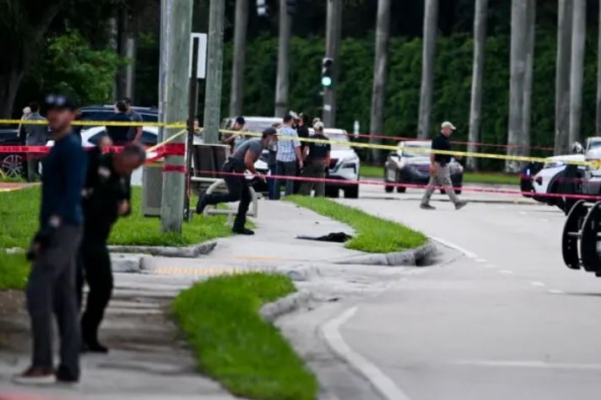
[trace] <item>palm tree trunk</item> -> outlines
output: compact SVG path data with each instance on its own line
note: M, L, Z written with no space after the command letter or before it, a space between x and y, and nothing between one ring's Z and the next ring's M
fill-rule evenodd
M288 12L287 5L287 0L280 0L279 23L278 67L277 72L275 110L275 116L279 117L283 117L288 111L289 77L289 57L292 19Z
M581 131L581 115L582 111L584 54L585 49L586 29L586 0L573 0L573 19L572 26L573 30L572 39L571 69L570 90L570 115L569 122L570 126L569 133L569 143L580 141Z
M525 41L527 22L527 0L512 0L511 23L511 55L510 66L511 70L510 77L510 109L509 122L508 143L507 156L517 156L521 155L522 148L521 147L524 123L523 113L524 107L524 102L526 71L526 48ZM510 160L506 160L506 171L512 173L517 173L520 169L520 162Z
M521 155L526 156L530 156L531 130L531 108L533 81L536 34L536 1L530 1L527 3L526 38L526 65L524 91L523 116L523 130L521 138Z
M488 0L477 0L475 5L474 28L474 44L473 67L469 134L469 139L468 152L473 153L477 152L477 146L474 144L480 140L481 115L482 99L485 52L488 9ZM467 160L467 168L473 171L478 169L477 158L470 156Z
M431 133L431 112L435 57L435 51L437 31L438 14L439 4L439 0L425 0L423 52L422 61L422 77L419 116L418 129L418 138L428 138Z
M572 0L559 0L558 11L558 30L556 86L555 113L555 139L554 154L557 155L568 153L569 145L569 126L570 104L570 74L572 26Z
M324 96L323 121L326 127L334 128L336 125L336 91L338 80L338 74L342 61L339 56L342 24L343 0L328 0L327 9L327 22L326 45L326 57L330 58L334 60L333 69L333 84L328 88L324 88Z
M234 34L235 34L234 43L234 50L232 70L232 79L230 99L229 116L234 117L242 114L243 106L243 98L244 92L243 88L245 64L245 52L247 31L249 14L249 5L248 0L236 0L236 8Z
M601 136L601 5L599 8L599 16L598 49L598 67L597 86L596 119L596 133L595 131L596 136Z
M383 135L384 110L388 67L388 46L390 35L390 16L391 0L378 0L378 7L375 50L376 50L371 110L370 121L370 143L375 144L381 143L381 140L375 138L373 135ZM380 160L380 150L372 147L371 152L371 159L377 162Z

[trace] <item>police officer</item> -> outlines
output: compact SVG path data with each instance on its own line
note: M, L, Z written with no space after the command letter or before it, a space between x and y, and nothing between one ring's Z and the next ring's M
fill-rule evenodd
M197 214L202 214L207 205L214 205L231 202L240 201L238 211L233 228L234 233L246 235L254 235L253 231L245 227L246 220L246 216L251 200L251 196L249 186L244 173L247 170L255 175L265 179L262 175L257 172L254 165L261 155L263 150L267 148L272 143L277 140L277 131L273 128L268 128L262 132L262 138L248 140L243 143L239 147L224 165L223 170L224 174L223 178L227 186L228 190L228 194L206 194L202 195L197 205L196 210Z
M83 207L85 220L83 238L80 250L81 265L89 290L86 307L81 319L82 345L82 351L105 353L109 350L98 341L98 329L104 316L104 312L111 298L113 286L113 279L107 241L113 225L119 217L127 215L131 212L129 178L131 173L145 162L146 155L144 149L137 144L127 144L120 153L113 153L103 154L99 151L91 152L88 172L84 189L84 196ZM79 294L81 295L82 280L80 280Z
M306 196L310 195L313 188L315 188L315 197L325 197L325 181L323 181L330 163L330 157L331 147L330 143L325 143L328 139L324 134L324 126L323 122L319 121L313 126L315 133L311 138L320 140L320 142L312 142L307 145L305 149L305 166L302 172L302 177L312 179L303 182L300 188L300 194ZM317 181L317 179L322 179L322 181Z
M444 187L447 194L457 210L466 206L467 202L459 200L454 191L452 183L448 164L451 162L451 156L447 154L431 153L430 158L431 161L430 172L431 177L424 195L421 202L421 208L427 210L434 210L435 208L429 204L430 199L437 185ZM449 138L452 133L456 128L452 123L447 121L442 124L440 135L435 138L432 142L431 150L451 151L451 145Z

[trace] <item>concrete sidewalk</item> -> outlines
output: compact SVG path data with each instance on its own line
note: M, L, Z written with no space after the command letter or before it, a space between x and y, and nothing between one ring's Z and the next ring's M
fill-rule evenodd
M11 381L11 377L25 369L29 363L29 321L24 309L24 301L21 293L17 293L18 303L9 314L0 312L0 336L4 347L0 352L0 399L9 395L28 396L27 400L71 400L88 399L134 400L141 399L182 400L189 399L220 400L235 399L216 383L200 375L193 358L168 315L170 302L181 290L206 277L239 271L257 270L298 271L303 281L309 279L302 274L315 266L327 264L331 261L360 253L345 249L343 244L308 241L296 239L297 235L319 236L334 232L353 234L353 229L286 202L262 200L259 217L255 219L256 236L238 236L219 240L218 246L212 254L196 259L154 257L152 265L141 274L116 274L114 296L101 329L101 338L112 350L107 356L87 355L82 356L82 382L74 387L55 386L38 388L16 386Z

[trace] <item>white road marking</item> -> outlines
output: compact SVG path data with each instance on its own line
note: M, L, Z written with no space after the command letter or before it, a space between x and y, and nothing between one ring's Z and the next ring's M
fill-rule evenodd
M547 290L548 293L553 294L564 294L565 292L561 290L554 289L551 289Z
M362 356L351 349L344 340L340 332L340 327L353 317L357 311L357 307L352 307L334 319L329 321L322 329L325 338L331 348L342 358L362 374L363 374L383 397L388 400L411 400L393 381L373 364Z
M513 274L513 272L509 270L502 270L498 272L502 274L506 274L508 275Z
M542 282L534 281L536 282L533 282L529 283L533 286L538 287L545 287L546 285Z
M524 211L519 211L518 214L521 215L525 215L528 214Z
M490 264L489 264L484 267L486 268L493 269L497 268L496 265Z
M478 258L478 256L474 253L466 249L447 241L446 240L434 237L431 237L431 239L445 246L458 251L464 254L466 257L474 259Z
M474 261L481 263L486 263L487 261L487 260L480 258L478 258Z
M476 360L466 360L462 361L451 362L451 364L460 365L465 365L485 367L500 367L523 368L534 368L557 369L582 370L601 370L601 364L584 364L562 363L551 363L535 360L498 361L490 361L484 360L480 361Z

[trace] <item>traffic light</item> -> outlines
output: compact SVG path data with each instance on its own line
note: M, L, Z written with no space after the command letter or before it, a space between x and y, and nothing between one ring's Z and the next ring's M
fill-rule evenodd
M296 13L297 0L286 0L286 2L287 12L289 16L294 16Z
M328 88L332 86L333 82L333 72L334 60L331 58L324 58L322 68L321 82L323 87Z
M266 17L268 13L268 7L266 3L266 0L257 0L257 15L260 17Z

